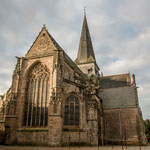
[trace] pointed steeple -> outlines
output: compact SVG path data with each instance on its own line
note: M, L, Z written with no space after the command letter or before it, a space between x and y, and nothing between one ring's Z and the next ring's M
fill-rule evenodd
M75 61L75 62L79 68L80 68L83 73L89 76L91 75L95 75L99 77L99 70L100 70L96 62L95 56L92 43L90 34L87 22L85 8L84 9L84 18L81 34L79 46L77 58Z
M77 59L75 60L76 64L88 63L92 62L96 62L94 53L91 39L89 30L86 17L86 13L84 9L84 19L82 29L80 40L80 42L79 46Z

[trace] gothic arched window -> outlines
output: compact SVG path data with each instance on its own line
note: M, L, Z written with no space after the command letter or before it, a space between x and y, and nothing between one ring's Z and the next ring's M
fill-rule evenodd
M64 118L64 125L79 125L79 119L80 121L79 117L80 119L80 115L79 111L80 113L79 104L79 100L75 95L71 95L68 97L67 98L65 102Z
M23 125L26 126L46 126L48 123L48 107L49 89L49 71L46 66L45 66L40 63L38 63L32 68L28 74L27 80L28 80L27 84L26 95L25 107L24 114L24 118Z

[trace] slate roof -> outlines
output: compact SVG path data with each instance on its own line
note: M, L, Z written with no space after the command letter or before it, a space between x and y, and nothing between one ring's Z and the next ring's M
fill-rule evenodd
M103 107L104 111L106 109L112 109L129 108L135 108L137 106L135 92L135 87L133 86L126 86L124 87L114 88L104 89L101 93L100 91L99 96L103 101Z
M78 65L79 64L92 62L96 62L95 56L92 43L90 34L87 22L86 15L84 15L84 19L82 29L80 40L80 42L78 51L77 60L76 58L75 63Z
M130 74L131 73L129 73L125 74L113 75L100 77L100 86L104 89L110 88L114 88L123 87L131 85Z
M65 59L69 62L69 66L70 64L72 68L73 67L75 71L79 73L81 75L82 75L83 78L87 78L87 77L78 67L66 53L63 49Z
M40 37L40 35L41 37L43 33L48 35L48 36L50 40L48 43L51 42L53 43L53 47L55 50L59 50L63 51L64 55L65 58L71 67L75 69L73 70L77 70L75 71L77 72L81 75L82 75L83 78L86 78L86 76L78 67L66 53L59 45L51 35L48 31L44 25L43 27L36 39L29 50L26 55L27 58L29 56L27 55L31 56L29 55L32 51L31 57L33 55L34 57L33 52L34 54L33 50L34 51L33 47L37 41ZM42 53L39 53L40 56ZM35 54L36 56L39 54Z

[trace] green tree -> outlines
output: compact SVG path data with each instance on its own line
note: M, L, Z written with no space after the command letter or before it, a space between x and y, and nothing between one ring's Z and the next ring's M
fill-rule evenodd
M148 119L147 118L144 122L145 125L146 135L148 142L150 142L150 120Z

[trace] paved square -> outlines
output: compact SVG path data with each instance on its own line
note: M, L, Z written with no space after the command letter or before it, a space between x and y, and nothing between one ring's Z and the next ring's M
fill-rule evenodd
M114 147L109 146L99 147L100 148L96 147L69 147L71 148L67 147L54 147L56 148L52 147L39 147L23 146L0 146L0 150L123 150L121 149L128 150L140 150L140 147L138 146L128 146L127 148L125 147L122 148L121 146L112 146ZM142 145L141 150L150 150L150 146L143 146Z

